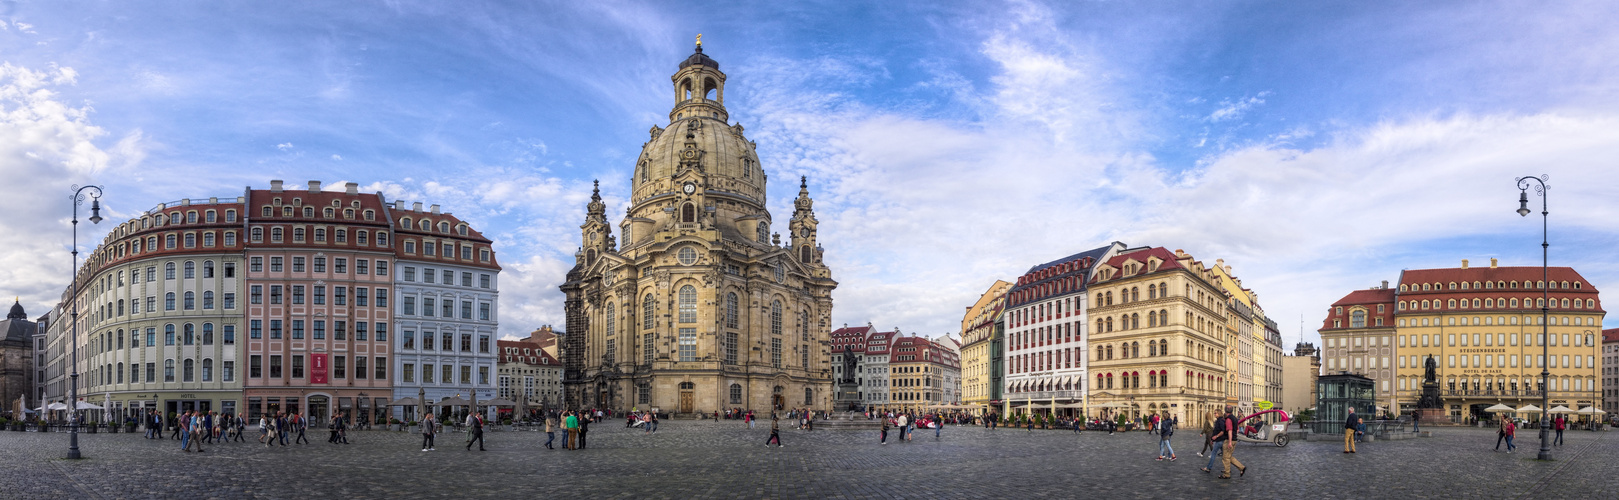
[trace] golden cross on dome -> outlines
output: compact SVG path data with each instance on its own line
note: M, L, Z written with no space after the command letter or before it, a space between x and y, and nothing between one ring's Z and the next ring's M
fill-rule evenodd
M702 34L698 34L696 37L696 45L700 47L702 43L701 38L702 40Z

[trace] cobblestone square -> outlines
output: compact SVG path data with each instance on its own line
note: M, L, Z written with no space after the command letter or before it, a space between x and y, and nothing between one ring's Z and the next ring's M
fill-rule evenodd
M949 427L938 437L918 429L913 440L879 445L876 431L782 430L785 448L765 447L768 423L749 429L738 421L710 422L670 421L652 435L608 421L592 428L587 451L546 450L544 432L491 432L486 435L489 452L466 451L461 433L441 434L437 451L421 452L419 435L381 431L354 432L349 446L327 444L325 433L309 435L312 444L267 448L254 442L209 445L203 454L182 452L176 440L145 440L141 434L80 434L85 461L64 461L67 433L2 432L0 444L12 459L0 476L0 496L7 498L524 498L555 495L565 498L1134 498L1619 498L1618 466L1609 458L1619 451L1619 441L1602 432L1568 431L1552 462L1535 462L1535 432L1523 432L1518 453L1493 453L1494 433L1487 429L1439 428L1431 438L1361 444L1359 454L1341 454L1341 442L1296 440L1286 447L1239 444L1236 456L1250 468L1246 475L1223 481L1200 471L1199 436L1179 431L1172 440L1180 459L1156 462L1157 437L1144 432L1118 433Z

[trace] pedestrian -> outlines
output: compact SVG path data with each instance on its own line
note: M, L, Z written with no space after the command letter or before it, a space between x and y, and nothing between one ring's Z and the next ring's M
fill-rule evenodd
M773 414L772 420L771 432L766 444L767 448L773 441L779 447L785 447L781 442L779 435L779 419Z
M1343 453L1356 453L1355 438L1362 420L1355 412L1353 407L1349 407L1345 423L1344 448Z
M305 434L308 426L308 420L301 414L294 414L294 424L297 434L294 444L300 443L309 444L309 442Z
M1080 434L1083 429L1083 418L1074 418L1071 423L1072 429L1075 434Z
M1499 452L1501 444L1507 440L1507 429L1512 419L1503 417L1498 424L1497 431L1498 439L1494 451ZM1509 445L1509 451L1511 449Z
M1156 459L1160 461L1164 459L1166 452L1169 460L1174 461L1177 457L1171 445L1170 440L1174 430L1174 421L1157 419L1155 415L1155 426L1160 439L1159 455Z
M650 419L651 432L655 433L657 431L659 423L659 419L658 415L656 411L650 411Z
M436 435L436 423L432 413L427 413L422 422L422 452L434 451L434 439Z
M1222 474L1217 478L1224 479L1230 479L1229 470L1234 463L1239 470L1239 476L1246 474L1246 467L1238 460L1234 456L1237 419L1233 414L1234 406L1226 406L1224 416L1216 420L1215 425L1217 455L1222 457ZM1206 467L1205 472L1210 471Z
M466 421L468 436L466 448L469 452L474 441L478 443L480 451L487 451L484 446L484 421L481 415L476 413L470 413Z
M548 439L545 445L546 449L550 449L554 450L553 443L555 439L554 425L554 421L551 417L547 416L544 419L545 427L545 431L548 437Z
M1563 445L1563 435L1566 428L1566 419L1560 415L1553 420L1553 428L1555 432L1555 439L1552 445L1559 446Z
M890 420L886 418L882 418L882 423L880 437L880 445L886 445L886 440L890 427Z
M188 423L189 443L195 445L198 453L206 451L202 447L202 441L209 429L204 412L197 411L192 413Z
M347 431L350 426L350 415L346 411L340 414L337 427L338 435L338 439L341 444L350 444L347 438Z
M571 410L564 412L564 425L567 435L564 448L570 450L574 450L577 436L578 418Z
M333 444L338 444L338 429L340 421L340 413L334 412L328 423L329 436L328 443Z
M261 415L258 425L259 435L258 441L262 444L269 445L266 441L270 427L271 426L268 419L268 415Z
M748 426L751 429L755 428L754 422L755 418L753 410L749 410L746 414L744 418L745 422Z
M586 413L586 418L580 420L578 426L578 445L576 449L582 450L587 448L587 435L591 421L589 412Z
M1159 416L1155 414L1150 416L1148 423L1148 427L1149 433L1156 433L1158 430Z
M1414 408L1411 412L1412 425L1413 429L1412 432L1415 433L1419 432L1418 428L1419 424L1420 416L1420 412Z
M937 441L940 437L940 433L943 427L943 420L935 414L935 418L933 419L933 423L935 430L935 437Z
M1504 424L1504 433L1508 448L1507 453L1512 453L1515 449L1515 445L1514 441L1516 425L1511 420L1507 420Z
M1204 438L1203 448L1196 454L1200 457L1203 457L1205 452L1209 452L1213 444L1213 423L1216 418L1214 412L1206 412L1201 420L1201 425L1200 436ZM1212 456L1210 462L1212 465Z
M180 436L183 451L190 452L190 443L191 435L189 431L189 423L191 416L191 412L187 411L182 413L178 419L179 427L178 432L183 435Z

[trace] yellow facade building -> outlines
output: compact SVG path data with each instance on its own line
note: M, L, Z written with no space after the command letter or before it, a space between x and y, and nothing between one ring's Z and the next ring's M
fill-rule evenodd
M962 322L961 384L962 402L968 405L988 405L992 401L1000 399L999 391L993 390L1000 378L994 362L997 353L996 326L1004 309L1006 292L1012 288L1012 283L997 279L972 306L967 307Z
M1227 349L1226 296L1213 271L1187 253L1157 247L1126 250L1098 265L1089 288L1089 318L1092 330L1089 340L1089 404L1093 414L1137 417L1151 413L1179 417L1182 422L1197 422L1204 411L1216 410L1228 403L1226 390L1232 360Z
M1515 407L1542 404L1541 371L1550 370L1549 396L1551 406L1563 405L1575 410L1600 402L1599 362L1603 316L1598 290L1571 267L1553 267L1548 269L1549 279L1544 279L1541 267L1499 267L1494 258L1488 268L1470 267L1465 259L1461 268L1410 270L1402 272L1395 303L1396 383L1399 407L1407 413L1420 398L1425 359L1433 357L1445 408L1455 422L1488 418L1483 409L1499 403ZM1549 324L1542 324L1542 305Z

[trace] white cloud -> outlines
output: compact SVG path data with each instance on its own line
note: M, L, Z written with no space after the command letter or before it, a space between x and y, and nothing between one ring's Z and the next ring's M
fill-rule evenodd
M22 182L0 200L0 213L29 215L0 218L0 233L30 236L12 239L0 252L0 291L21 297L31 315L43 314L65 288L64 279L70 275L67 254L71 245L69 185L97 183L101 173L133 167L144 157L138 129L116 142L109 152L97 144L108 133L89 122L90 107L71 107L60 101L54 87L74 84L76 74L71 68L53 67L47 70L37 70L0 63L0 176ZM80 239L84 252L93 249L103 231L89 224L81 224ZM130 211L130 206L109 195L104 203L108 218ZM81 218L86 216L87 205L80 210Z
M343 159L340 155L336 154L332 154L329 158L335 161L340 161Z
M293 144L289 142L277 144L276 148L282 151L288 151L294 148Z
M1244 113L1254 107L1265 103L1264 97L1269 95L1270 91L1264 91L1254 96L1233 100L1221 100L1221 106L1204 119L1210 122L1221 122L1241 118Z

